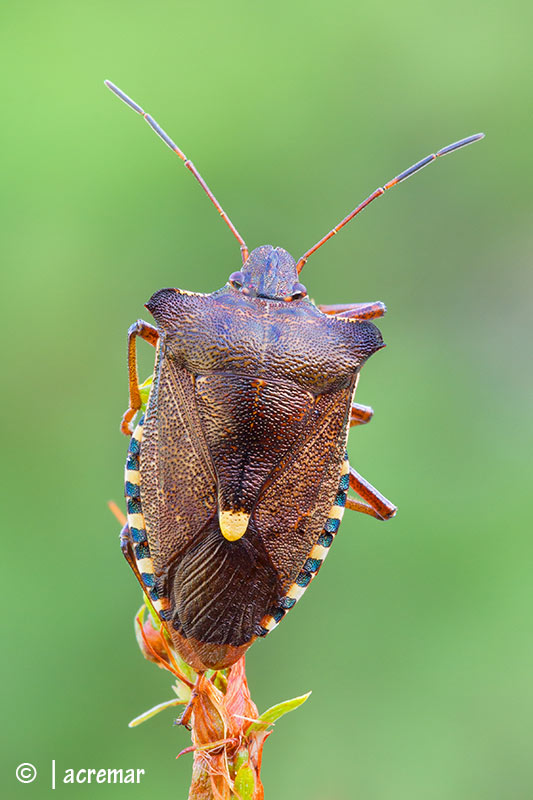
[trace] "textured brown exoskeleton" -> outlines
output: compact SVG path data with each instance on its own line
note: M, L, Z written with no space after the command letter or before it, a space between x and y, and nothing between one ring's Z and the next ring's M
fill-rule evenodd
M362 364L384 345L379 330L370 320L386 313L383 303L314 306L298 274L312 253L374 199L436 158L481 138L478 133L423 159L372 194L296 263L287 251L269 246L258 247L250 255L243 240L191 162L148 114L115 86L106 81L109 88L145 119L197 178L240 243L243 265L220 290L205 295L170 288L157 291L146 305L157 326L138 320L129 330L130 407L124 416L122 430L132 436L126 469L128 520L122 535L123 551L166 627L177 651L196 670L227 667L238 660L256 637L266 635L301 596L325 559L346 507L383 519L392 517L397 509L347 464L346 445L349 426L369 422L373 410L352 402ZM129 425L141 405L137 376L135 340L138 335L157 347L156 365L146 413L133 432ZM364 502L346 497L350 486Z

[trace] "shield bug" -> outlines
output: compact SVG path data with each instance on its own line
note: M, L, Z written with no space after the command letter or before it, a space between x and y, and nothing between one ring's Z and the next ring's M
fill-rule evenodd
M361 366L384 345L374 320L387 310L381 302L315 306L298 276L310 256L376 198L438 158L483 138L483 133L467 137L424 158L375 191L297 261L281 247L261 246L249 253L245 243L193 164L150 115L108 80L106 86L140 114L194 175L240 244L242 263L223 287L208 295L170 288L157 291L145 305L155 319L156 327L139 319L129 330L128 349L130 403L122 422L122 431L131 436L126 468L127 523L122 532L122 548L144 591L148 593L178 652L196 670L227 667L237 661L254 640L272 630L300 598L326 558L346 507L383 520L393 517L397 509L349 465L345 449L349 427L370 421L373 409L353 402ZM137 336L156 347L155 370L146 412L133 431L130 424L141 407L136 361ZM350 487L360 499L347 496Z

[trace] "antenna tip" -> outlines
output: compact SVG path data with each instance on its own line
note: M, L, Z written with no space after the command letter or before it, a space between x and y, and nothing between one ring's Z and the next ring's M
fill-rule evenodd
M124 102L134 110L138 113L144 116L144 112L142 108L118 87L109 80L107 78L104 83L108 89L109 89Z
M114 83L107 79L104 82L105 86L111 91L118 96L121 97L123 93L121 91Z

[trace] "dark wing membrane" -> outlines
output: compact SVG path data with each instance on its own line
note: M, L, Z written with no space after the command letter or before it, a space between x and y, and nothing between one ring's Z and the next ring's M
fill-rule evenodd
M346 444L348 415L354 384L347 388L321 396L317 400L315 410L308 420L301 438L285 459L281 462L267 481L253 515L254 526L263 541L280 580L282 593L295 581L311 550L321 534L338 490L340 469L344 458Z
M156 377L145 419L141 452L141 499L148 538L157 577L162 575L172 561L179 557L188 546L196 540L202 530L217 511L216 479L202 431L194 396L194 377L169 359L161 358L156 370Z
M177 565L171 581L174 613L173 618L174 627L189 639L213 644L241 646L251 641L264 614L277 600L280 594L279 581L268 556L258 537L245 535L237 542L229 542L223 537L216 523L205 537L191 548Z

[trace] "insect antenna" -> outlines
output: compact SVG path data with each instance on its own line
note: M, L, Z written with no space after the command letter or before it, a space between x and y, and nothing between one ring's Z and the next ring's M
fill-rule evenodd
M160 138L178 155L200 184L216 208L223 219L239 242L243 265L248 257L248 250L244 240L237 230L193 163L186 156L168 135L151 116L147 113L134 101L119 88L110 81L105 79L104 83L110 90L135 111L141 115Z
M436 153L427 156L402 172L383 186L378 188L352 211L300 258L296 265L298 273L301 271L309 257L374 200L384 194L389 189L405 180L420 170L434 161L439 157L447 154L479 140L484 138L484 133L478 133L455 142L443 148Z

